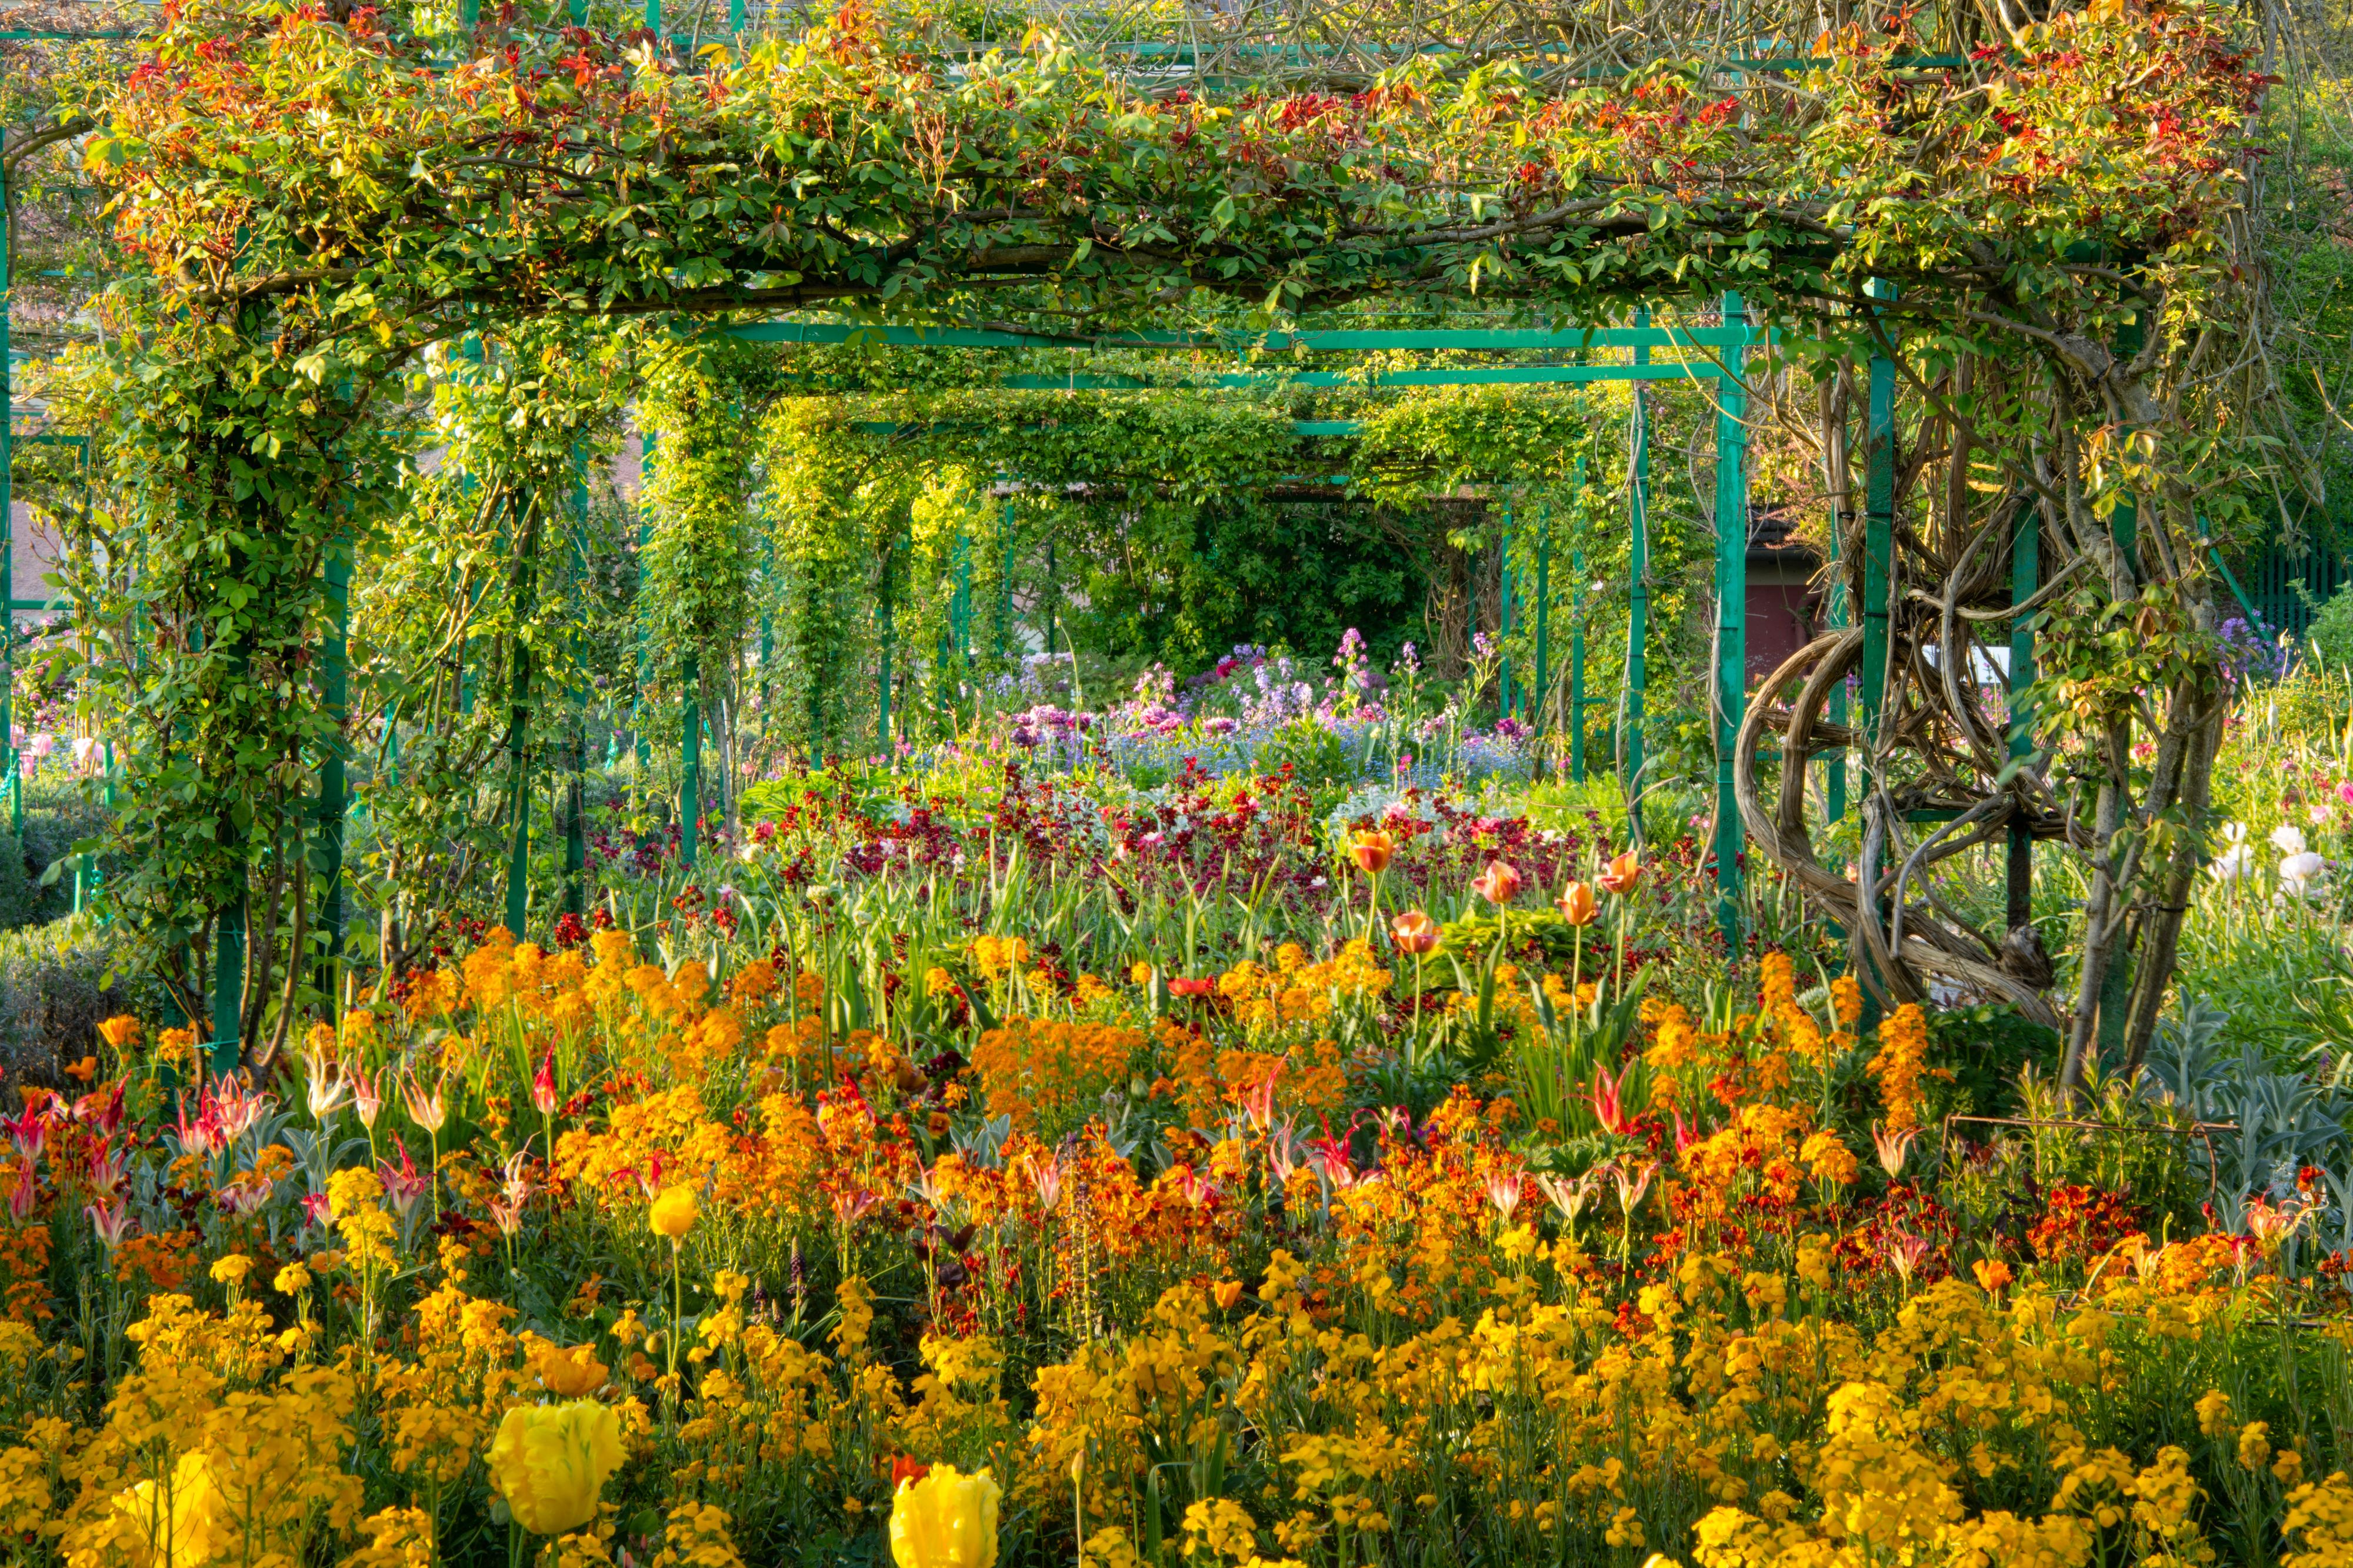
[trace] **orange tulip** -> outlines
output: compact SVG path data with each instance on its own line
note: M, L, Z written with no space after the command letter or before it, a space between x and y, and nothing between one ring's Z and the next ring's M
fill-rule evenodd
M1515 899L1524 884L1521 874L1510 865L1498 860L1490 862L1480 877L1473 881L1473 889L1489 901L1499 906L1508 904Z
M1610 893L1621 895L1630 892L1640 883L1640 869L1636 855L1630 850L1611 859L1599 876L1600 886Z
M1433 951L1440 940L1440 927L1426 913L1419 910L1413 910L1396 916L1392 923L1392 941L1399 952L1418 957Z
M1240 1280L1222 1280L1212 1287L1212 1296L1220 1310L1231 1310L1240 1300L1243 1291L1243 1285Z
M1368 875L1378 875L1388 868L1395 853L1395 841L1391 835L1382 831L1368 830L1356 834L1350 843L1350 852L1358 867Z
M1557 900L1557 905L1565 920L1573 927L1582 927L1593 921L1599 914L1599 908L1592 886L1582 881L1571 881Z

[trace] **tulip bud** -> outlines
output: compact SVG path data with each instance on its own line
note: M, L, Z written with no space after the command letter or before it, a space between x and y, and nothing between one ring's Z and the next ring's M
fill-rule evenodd
M1439 944L1441 933L1438 925L1423 911L1414 909L1395 917L1392 923L1392 940L1398 952L1410 956L1419 956L1433 951Z
M1350 843L1350 852L1358 867L1368 875L1378 875L1388 868L1395 853L1395 841L1391 835L1378 831L1366 831L1356 835Z
M1598 915L1599 909L1592 887L1582 881L1571 881L1557 900L1557 905L1565 920L1572 927L1582 927L1592 922Z
M1483 872L1472 884L1473 889L1491 903L1500 906L1510 903L1516 898L1523 885L1521 874L1508 863L1498 860L1490 862Z

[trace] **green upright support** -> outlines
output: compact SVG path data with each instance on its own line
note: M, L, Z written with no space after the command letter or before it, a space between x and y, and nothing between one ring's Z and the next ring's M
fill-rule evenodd
M681 669L682 748L681 802L682 864L691 868L696 863L701 808L701 761L700 654L690 651L683 658Z
M1640 801L1646 760L1644 755L1648 610L1651 597L1647 508L1649 474L1647 396L1645 385L1639 380L1632 384L1628 481L1629 507L1629 617L1624 679L1625 721L1623 780L1632 831L1637 840L1642 837ZM1632 353L1637 368L1649 365L1650 347L1638 342ZM1636 330L1647 330L1650 313L1645 308L1635 312Z
M1015 611L1013 590L1014 539L1016 509L1009 496L1004 503L1001 515L998 566L1000 604L994 649L995 656L1000 659L1008 657Z
M1570 727L1570 770L1573 782L1582 784L1586 778L1586 726L1584 716L1588 704L1584 675L1584 627L1582 604L1584 567L1581 542L1585 531L1584 492L1587 463L1581 455L1573 466L1572 538L1570 613L1570 661L1567 714Z
M960 530L955 543L955 583L952 600L951 627L955 655L959 660L968 664L972 651L973 580L972 541Z
M2034 637L2028 616L2011 618L2007 681L2010 727L2008 752L2013 766L2021 766L2034 753L2034 711L2028 694L2034 679ZM2009 824L2005 924L2011 931L2031 923L2033 838L2024 819L2014 816ZM2040 513L2031 500L2019 507L2013 520L2011 602L2014 606L2029 600L2040 586Z
M885 559L876 612L879 633L879 669L878 701L875 742L879 753L887 758L892 754L892 692L893 658L895 651L895 570L897 551L895 546Z
M2097 1003L2096 1046L2101 1058L2113 1062L2123 1045L2127 1010L2135 977L2136 956L2128 941L2119 941L2112 947ZM2137 499L2129 493L2119 499L2110 516L2111 537L2118 557L2125 592L2128 592L2141 581L2137 557ZM2115 352L2126 358L2137 354L2144 344L2144 324L2137 311L2118 329Z
M1869 363L1867 394L1861 662L1855 731L1860 789L1868 796L1880 787L1878 750L1889 672L1895 448L1894 363L1886 355L1874 354ZM1866 989L1862 1023L1866 1029L1877 1024L1880 1010L1877 997ZM1892 289L1873 282L1870 290L1875 298L1892 298Z
M1499 718L1514 714L1513 671L1509 643L1514 630L1515 587L1512 559L1514 519L1512 506L1507 501L1504 510L1499 552L1498 658Z
M1572 550L1572 570L1569 691L1567 703L1570 725L1570 762L1572 781L1582 784L1586 779L1586 726L1583 715L1587 706L1585 691L1585 658L1582 595L1584 566L1581 549Z
M518 942L526 935L533 794L531 784L530 744L533 676L530 648L523 633L535 606L535 562L527 558L519 565L516 615L511 666L508 743L512 825L506 888L505 920L507 929Z
M1740 858L1746 842L1737 806L1735 767L1736 736L1746 705L1746 570L1748 536L1744 334L1724 350L1723 373L1719 378L1715 500L1717 638L1715 680L1717 782L1715 844L1718 925L1728 952L1737 953L1743 945ZM1739 294L1726 292L1721 301L1725 326L1746 323L1746 307Z
M1531 679L1528 683L1527 707L1531 724L1541 728L1544 718L1544 705L1550 688L1549 641L1549 574L1551 546L1549 501L1539 503L1535 570L1536 582L1534 602L1535 626Z
M761 607L758 626L760 673L759 686L761 734L765 737L768 731L773 696L772 670L774 659L773 608L776 595L774 534L764 531L762 550Z
M1833 516L1829 544L1831 572L1825 604L1825 621L1831 629L1844 629L1852 624L1852 609L1843 563L1843 538L1851 521L1852 511L1841 511ZM1847 772L1856 749L1851 745L1838 748L1823 758L1825 764L1825 805L1827 821L1834 823L1844 819L1847 804ZM1842 679L1834 684L1827 697L1827 716L1831 723L1843 727L1847 721L1847 682ZM1839 476L1841 498L1851 498L1844 473Z
M645 694L650 678L649 645L642 608L633 605L636 685L631 721L640 787L651 767L651 747L645 723ZM645 565L651 535L649 483L656 453L657 435L648 429L642 433L637 533L638 590L643 591Z
M333 727L321 767L317 827L318 871L322 884L320 924L326 943L319 987L328 996L330 1012L339 1011L340 986L335 984L344 953L345 921L343 867L349 798L347 777L348 652L349 592L353 572L353 544L349 538L339 538L329 544L322 567L331 624L322 659L322 686L326 715Z
M586 848L585 826L587 711L586 695L576 679L579 665L576 639L573 648L575 679L565 691L567 743L564 808L565 865L563 908L567 914L586 915ZM585 536L589 509L588 489L575 459L574 510L567 558L567 597L579 595L586 579ZM586 618L575 612L572 619L575 627Z
M1863 542L1862 620L1863 634L1859 677L1858 714L1862 789L1867 793L1877 788L1876 749L1888 675L1894 476L1894 368L1890 359L1874 353L1869 363L1865 460L1866 470Z
M15 742L13 698L16 597L13 498L13 368L11 363L11 314L13 303L13 265L5 211L0 211L0 584L5 585L5 614L0 616L0 774L5 774L9 791L11 832L21 844L23 831L19 762Z
M235 1071L241 1059L242 1011L247 943L245 902L241 895L221 910L216 919L211 1016L210 1069L216 1077Z
M2117 501L2110 520L2112 539L2120 557L2126 581L2137 584L2140 578L2137 563L2137 498L2128 492ZM2138 353L2145 343L2145 326L2137 310L2118 329L2115 352L2121 357L2131 358ZM2117 1027L2121 1030L2122 1019L2119 1009Z

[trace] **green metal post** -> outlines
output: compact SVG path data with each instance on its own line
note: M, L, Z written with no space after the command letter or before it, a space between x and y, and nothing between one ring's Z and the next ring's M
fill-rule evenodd
M2097 1004L2096 1046L2101 1058L2114 1062L2123 1044L2126 1014L2135 979L2136 958L2128 936L2112 948ZM2111 537L2119 558L2124 584L2138 584L2137 498L2128 493L2116 504L2110 519ZM2144 324L2137 311L2118 329L2116 350L2119 356L2129 357L2137 354L2144 343Z
M2034 679L2034 637L2026 616L2011 619L2008 681L2010 731L2008 751L2014 765L2021 766L2034 752L2033 722L2035 715L2028 694ZM2011 931L2031 923L2033 838L2024 820L2013 816L2009 827L2007 875L2006 925ZM2019 508L2013 521L2011 604L2015 605L2028 601L2040 586L2040 513L2031 500Z
M650 676L647 631L641 607L633 604L636 690L631 721L640 785L651 766L651 749L644 721L645 694ZM656 453L657 435L651 429L642 433L637 533L638 590L643 591L645 566L651 531L650 479Z
M1583 504L1586 462L1581 455L1574 462L1572 515L1570 662L1567 715L1570 727L1570 769L1572 781L1580 784L1586 780L1586 728L1583 716L1587 703L1584 679L1584 632L1582 608L1583 559L1581 545L1585 521Z
M1738 814L1735 778L1735 746L1746 697L1745 615L1748 491L1746 469L1746 350L1736 342L1724 351L1724 371L1719 379L1715 500L1717 637L1715 681L1717 775L1715 850L1718 923L1728 952L1737 954L1744 942L1740 902L1745 832ZM1746 323L1746 306L1738 294L1726 291L1721 301L1724 324Z
M682 863L691 868L696 864L701 805L701 760L700 660L698 652L689 652L684 658L681 669L682 731L682 756L681 800Z
M348 648L349 592L353 572L353 542L346 537L332 542L325 554L323 574L330 616L330 630L322 658L322 682L325 710L334 728L322 763L318 818L319 867L322 888L321 926L327 942L319 988L328 995L331 1013L337 1010L340 988L335 982L344 954L345 927L343 864L349 802L347 773Z
M1640 801L1646 760L1644 754L1648 609L1651 596L1647 510L1649 471L1647 399L1645 385L1640 381L1633 382L1628 481L1630 536L1629 577L1629 619L1625 664L1625 757L1623 780L1633 837L1642 838ZM1633 363L1637 367L1649 364L1649 347L1639 344L1633 349ZM1638 330L1648 327L1649 311L1642 308L1634 316Z
M246 913L242 897L221 910L217 918L211 1018L210 1069L217 1077L236 1070L241 1058L241 1016L246 953Z
M765 738L769 727L773 691L771 674L774 658L773 609L776 593L774 536L770 531L764 534L762 548L761 614L759 618L760 702L760 731Z
M535 562L526 559L519 568L518 599L510 686L508 747L513 819L507 881L505 919L508 931L519 942L526 935L533 796L529 750L533 676L529 646L522 634L535 605Z
M1549 574L1551 534L1548 501L1540 502L1535 574L1534 650L1527 703L1531 724L1542 726L1545 699L1549 689Z
M1500 542L1498 648L1499 716L1510 716L1514 712L1513 672L1508 643L1514 632L1515 588L1511 553L1514 520L1513 510L1507 501L1504 510Z
M1857 718L1862 771L1861 785L1866 793L1877 788L1876 751L1888 674L1894 479L1894 366L1890 359L1874 354L1869 363L1863 552L1862 638ZM1878 290L1878 298L1891 297L1885 290Z
M1581 548L1572 551L1571 641L1568 704L1570 721L1570 763L1572 781L1582 784L1586 778L1586 728L1583 718L1586 706L1584 662L1585 658L1582 592L1584 568Z
M585 826L587 710L586 695L576 679L578 668L576 628L584 618L575 605L572 621L576 632L573 647L575 679L565 692L568 740L564 804L565 865L563 910L575 916L586 914L586 854ZM567 598L576 599L586 580L585 537L590 507L587 486L575 457L573 523L567 554Z
M1014 501L1008 497L1003 505L998 554L1000 606L994 649L996 657L1000 659L1008 657L1014 616L1013 581L1015 510Z
M1894 503L1894 368L1891 359L1874 353L1868 368L1862 624L1863 632L1859 676L1855 750L1860 765L1859 786L1867 796L1879 789L1878 751L1890 658L1890 600L1894 578L1893 531ZM1867 1029L1877 1023L1880 1012L1877 998L1866 989L1861 1023ZM1868 290L1878 299L1893 298L1892 289L1874 282Z
M2111 534L2128 582L2139 582L2137 561L2137 497L2128 493L2119 500L2111 515ZM2137 354L2145 343L2145 327L2140 314L2137 311L2117 331L2116 352L2120 357L2129 358ZM2119 1009L2118 1026L2121 1030L2122 1017Z
M9 250L5 211L0 211L0 584L5 584L5 615L0 616L0 773L5 773L9 789L11 831L20 845L23 832L19 760L14 742L13 699L16 597L13 505L13 369L11 363L11 313L13 302L13 258Z
M1852 624L1852 613L1843 563L1843 539L1852 517L1851 510L1834 514L1830 533L1830 579L1825 605L1826 621L1831 628L1844 629ZM1842 820L1846 811L1850 761L1857 748L1851 745L1837 749L1825 758L1825 798L1827 820L1833 823ZM1827 715L1831 722L1842 727L1847 721L1847 682L1842 679L1834 685L1827 697ZM1838 476L1840 496L1852 501L1845 473Z
M892 752L892 690L893 658L895 650L895 572L897 550L896 545L885 557L876 613L880 634L878 705L875 741L878 751L887 758Z

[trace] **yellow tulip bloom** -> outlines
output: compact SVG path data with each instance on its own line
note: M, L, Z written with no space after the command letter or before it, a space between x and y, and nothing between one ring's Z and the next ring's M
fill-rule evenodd
M488 1456L492 1482L519 1522L532 1533L553 1537L577 1530L596 1520L602 1487L624 1458L618 1418L612 1409L592 1399L583 1399L559 1405L517 1406L505 1413Z
M993 1568L997 1553L997 1516L1000 1488L987 1470L966 1476L944 1465L934 1468L920 1479L902 1480L896 1494L890 1523L891 1548L897 1568Z

